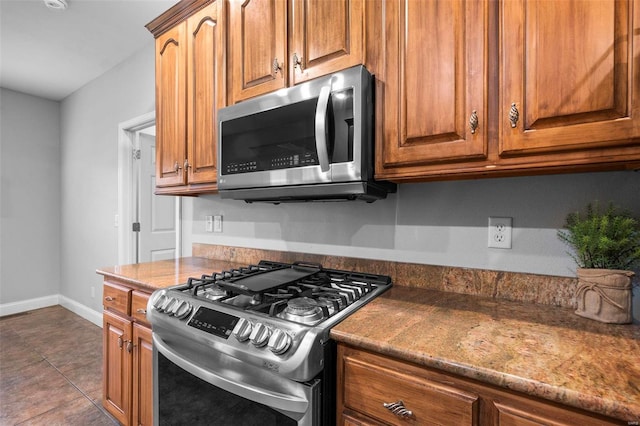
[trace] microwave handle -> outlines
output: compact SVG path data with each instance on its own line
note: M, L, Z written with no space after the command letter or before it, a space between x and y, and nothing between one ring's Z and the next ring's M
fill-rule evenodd
M320 91L315 116L315 136L316 148L320 165L321 171L324 172L329 172L329 163L327 143L326 137L327 117L328 104L330 99L331 91L330 86L323 86Z

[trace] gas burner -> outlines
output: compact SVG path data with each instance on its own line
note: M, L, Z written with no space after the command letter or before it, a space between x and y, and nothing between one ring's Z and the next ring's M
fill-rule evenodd
M196 295L201 296L214 301L222 299L227 297L227 292L219 287L215 285L211 285L209 286L203 286L198 288Z
M254 306L260 305L262 298L261 294L257 294L252 296L240 294L221 301L224 302L223 303L238 307L245 309Z
M288 301L287 305L284 309L278 316L284 319L295 322L310 325L314 324L322 320L325 316L323 309L316 300L308 297L298 297Z

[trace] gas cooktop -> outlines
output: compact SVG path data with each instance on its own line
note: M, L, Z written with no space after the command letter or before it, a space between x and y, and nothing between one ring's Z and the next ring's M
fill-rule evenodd
M197 344L216 349L236 358L283 373L295 380L306 380L322 368L322 347L327 341L330 328L363 305L392 286L389 276L324 268L320 265L300 262L290 264L263 260L257 264L191 278L185 284L157 291L151 296L147 312L155 334L160 338L179 341L186 345Z

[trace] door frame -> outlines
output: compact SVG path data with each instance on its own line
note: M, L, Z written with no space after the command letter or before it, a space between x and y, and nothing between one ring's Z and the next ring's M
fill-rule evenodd
M135 220L136 208L136 196L134 188L138 174L134 171L134 162L133 157L134 149L138 149L138 132L155 125L155 111L153 111L120 123L118 127L118 208L115 220L115 225L118 229L118 265L136 263L136 256L137 242L134 234L128 225ZM175 196L176 238L176 257L180 257L182 253L182 208L181 197Z

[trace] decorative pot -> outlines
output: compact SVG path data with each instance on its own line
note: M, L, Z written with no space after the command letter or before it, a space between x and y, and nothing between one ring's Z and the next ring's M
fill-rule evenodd
M578 278L578 285L576 293L577 305L576 314L591 319L606 323L626 324L632 322L632 307L631 302L632 296L631 287L631 280L634 275L633 271L602 269L595 269L579 268L577 272Z

